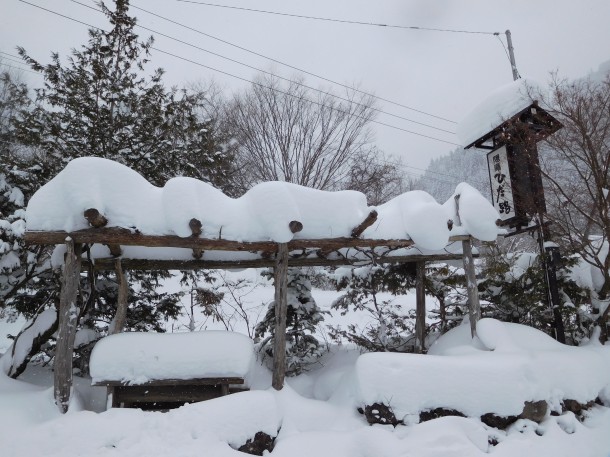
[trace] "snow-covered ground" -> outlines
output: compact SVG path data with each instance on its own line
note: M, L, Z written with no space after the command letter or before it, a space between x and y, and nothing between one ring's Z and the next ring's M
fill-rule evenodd
M610 408L595 404L580 420L571 412L551 416L550 410L540 424L521 418L505 431L489 427L474 417L444 417L421 423L409 408L433 405L435 398L454 402L448 405L467 413L498 412L516 396L521 400L547 396L550 402L566 395L585 401L598 395L610 406L610 348L594 345L578 348L564 347L531 329L489 321L481 327L481 339L473 344L468 337L467 327L457 329L437 342L429 356L390 354L364 356L348 345L334 346L310 372L289 380L281 393L270 389L270 372L258 364L252 373L252 391L187 406L165 413L123 409L105 410L105 389L91 387L88 380L76 378L74 399L69 412L62 416L53 403L52 374L46 367L31 366L18 381L0 376L0 455L14 457L37 455L46 456L232 456L245 455L234 450L260 430L277 437L272 456L392 457L397 456L474 456L488 454L499 456L561 456L608 457L610 453ZM229 274L232 279L245 278L260 282L258 286L245 289L243 301L253 318L264 312L273 295L273 288L253 270ZM395 406L395 412L407 425L369 425L357 409L375 397ZM346 316L327 316L327 323L354 322L364 326L370 316L350 313ZM328 310L337 293L315 289L313 294L320 308ZM201 328L222 330L225 326L199 313L194 317ZM408 308L414 306L414 296L396 297ZM248 326L234 318L234 329L246 334ZM183 330L188 323L186 319L167 326Z

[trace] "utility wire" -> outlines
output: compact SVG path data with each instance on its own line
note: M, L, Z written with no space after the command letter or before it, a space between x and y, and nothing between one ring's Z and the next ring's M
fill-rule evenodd
M0 54L4 54L5 55L13 58L18 59L22 62L23 62L22 58L19 56L2 51L0 51Z
M131 4L131 7L186 29L228 45L286 67L330 83L349 89L367 96L373 97L381 101L413 111L431 117L451 123L456 124L455 121L414 108L373 94L368 92L357 89L317 74L286 63L233 43L215 36L209 34L179 22L173 20L135 5Z
M389 28L407 29L414 30L473 34L493 35L496 32L463 30L453 29L431 28L426 27L412 26L396 25L370 22L349 20L302 15L293 14L274 11L264 10L233 6L216 4L190 0L176 0L180 2L223 8L275 15L314 20L343 23L347 24L360 25Z
M198 62L155 47L150 48L183 61L188 62L193 64L242 81L295 98L302 98L292 94L283 91L233 74L208 66ZM370 122L408 133L440 142L457 146L461 146L459 144L427 135L375 120L370 120ZM35 7L53 14L97 30L104 31L103 29L71 17L43 7L29 2L25 0L18 0L21 2ZM314 101L303 98L301 99L309 103L328 108L343 114L347 114L363 120L363 117Z
M256 71L305 88L309 90L333 97L348 103L354 104L361 107L367 107L365 104L345 98L330 92L324 91L308 85L273 73L250 65L228 57L166 34L136 23L136 26L142 29L185 45L237 64ZM428 124L395 114L371 106L367 108L373 111L429 128L451 134L455 136L455 132ZM98 12L102 12L102 10L93 7L76 0L70 0L73 2Z
M41 75L40 74L34 71L20 67L7 64L3 62L0 62L0 66L1 65L11 68L21 71L32 73L37 75Z

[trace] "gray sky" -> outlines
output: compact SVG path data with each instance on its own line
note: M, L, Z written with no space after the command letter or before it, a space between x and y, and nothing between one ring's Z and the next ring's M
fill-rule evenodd
M132 4L221 39L338 82L359 87L380 97L458 122L479 101L496 88L513 80L505 50L496 36L484 34L438 32L346 24L273 15L166 0L131 0ZM295 14L406 26L492 32L501 32L500 38L505 41L504 30L511 29L518 68L522 76L544 82L549 80L549 72L556 70L564 77L577 78L596 70L601 63L610 59L610 2L606 0L311 0L304 2L273 0L209 0L220 4ZM18 0L2 0L0 11L0 51L16 54L15 45L24 46L33 58L48 63L50 52L57 51L63 57L87 41L87 27L39 9ZM132 9L140 24L194 45L288 78L293 77L297 72L148 14L140 10ZM377 145L388 154L403 157L409 172L418 174L434 158L452 151L454 146L376 124L374 128ZM230 93L248 83L154 51L151 66L165 68L167 84L180 86L192 82L213 78ZM155 47L246 79L252 79L255 71L213 56L200 50L157 35ZM91 24L107 27L102 15L69 0L26 0L32 3ZM385 111L446 130L455 131L455 124L380 101L378 107ZM454 135L381 114L378 121L454 143L460 143ZM307 85L328 89L332 84L307 75ZM40 84L39 76L26 72L26 80L32 87ZM341 94L343 87L333 86L334 93ZM78 0L92 6L93 0ZM139 30L144 38L152 33Z

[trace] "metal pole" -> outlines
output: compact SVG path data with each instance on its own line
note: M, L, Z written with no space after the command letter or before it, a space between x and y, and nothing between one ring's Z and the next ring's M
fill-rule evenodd
M514 49L512 43L511 32L507 29L505 33L507 41L508 46L509 58L511 66L513 78L515 81L520 78L516 65L514 53Z

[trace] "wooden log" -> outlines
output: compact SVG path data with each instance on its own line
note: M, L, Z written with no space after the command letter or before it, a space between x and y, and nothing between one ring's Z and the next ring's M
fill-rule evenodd
M463 262L467 283L467 290L469 305L469 314L471 330L471 334L473 338L476 334L476 325L481 317L481 311L479 299L474 260L472 253L472 248L471 239L462 241Z
M202 233L202 222L195 218L192 218L189 222L189 226L191 230L192 234L191 236L195 238L199 237ZM203 250L200 248L193 248L193 258L197 259L201 259L203 255Z
M128 304L128 296L129 286L126 274L122 267L122 260L119 258L115 260L115 270L118 287L117 306L116 312L111 327L108 332L110 334L121 333L125 327Z
M274 271L275 295L275 321L273 359L273 366L272 385L274 389L279 390L283 389L286 367L286 327L287 305L287 298L288 248L287 243L282 243L278 245L278 251Z
M189 222L189 228L191 229L192 235L190 236L196 237L200 236L202 233L202 222L195 218L192 218Z
M235 260L168 260L146 259L122 259L122 264L124 269L141 271L152 270L187 270L210 269L234 269L257 268L271 268L275 266L275 259L267 257L257 259ZM308 257L304 258L289 258L288 263L289 267L338 266L368 263L370 260L356 257L338 258L329 258ZM462 260L462 254L451 254L445 253L432 255L380 256L375 259L377 264L410 263L421 261L430 261ZM92 268L96 271L110 271L115 269L113 258L96 259ZM89 263L83 262L83 268L87 267Z
M84 217L89 223L92 227L97 228L105 227L108 223L108 219L95 208L90 208L84 211Z
M136 231L117 227L105 227L107 228L81 230L68 233L63 231L27 231L24 237L27 245L42 245L63 244L66 237L70 236L75 243L90 244L96 243L105 244L117 244L128 246L192 248L200 248L204 250L245 251L251 252L270 251L275 253L277 249L277 243L270 241L261 241L245 242L222 239L183 237L171 235L145 235ZM414 242L409 239L366 239L346 237L338 238L308 239L295 239L288 242L289 251L307 248L317 248L330 251L346 248L384 247L397 248L413 246ZM467 238L467 236L451 236L448 241L460 241Z
M416 318L415 323L416 345L416 352L421 353L425 352L425 319L426 315L425 296L425 261L416 262Z
M303 224L299 221L294 220L289 223L289 228L293 234L302 231L303 227Z
M120 257L122 254L122 250L120 245L116 244L108 244L105 246L107 246L110 252L113 257Z
M357 238L369 227L377 220L378 214L376 210L372 210L362 223L361 223L356 227L352 230L351 235L352 237Z
M55 402L61 413L67 412L69 405L72 382L72 359L74 347L74 341L77 328L79 310L77 300L81 267L81 245L74 242L71 238L67 238L65 242L67 251L61 284L59 312L59 321L54 366L54 394Z

